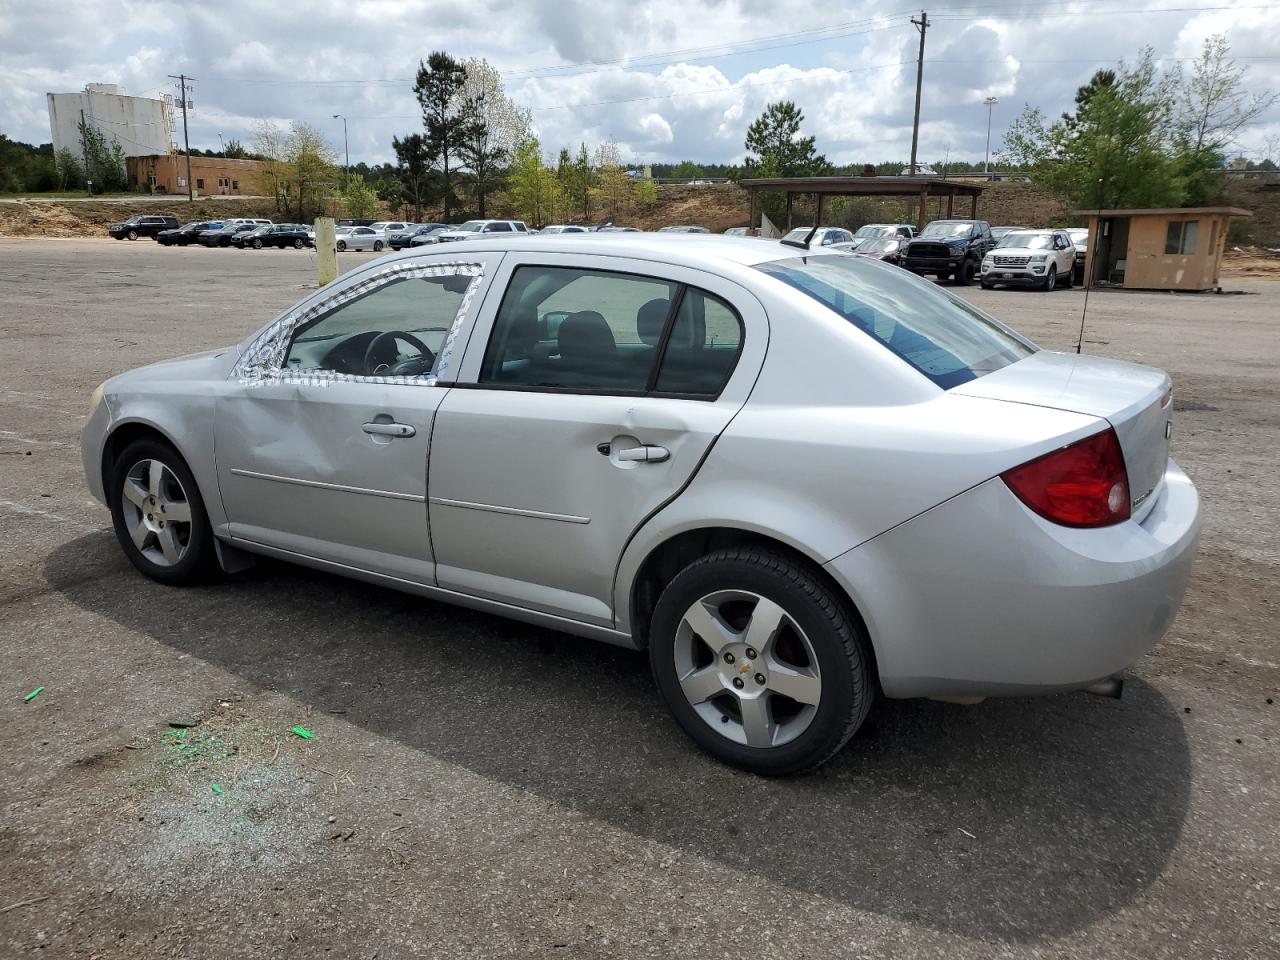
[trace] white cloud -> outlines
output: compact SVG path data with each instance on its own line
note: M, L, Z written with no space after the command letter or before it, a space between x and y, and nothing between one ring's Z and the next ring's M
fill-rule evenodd
M249 140L258 118L311 121L341 146L340 113L348 116L352 159L373 162L391 159L390 138L416 128L421 120L410 88L419 59L440 48L461 57L484 56L509 75L508 92L530 109L545 150L615 138L629 161L740 159L746 126L773 99L794 99L806 115L806 129L834 162L904 159L909 149L917 35L905 16L887 17L871 0L733 0L651 0L644 4L601 3L590 0L528 0L517 5L493 0L417 0L394 4L310 3L302 17L292 6L229 0L212 7L129 0L46 3L0 0L0 60L6 67L6 94L0 101L0 132L37 143L49 139L45 92L80 89L87 81L120 82L132 93L152 95L172 90L167 74L183 72L197 77L192 146L217 147L219 136ZM981 159L986 131L985 96L997 96L992 143L1028 101L1055 116L1095 70L1150 44L1158 57L1194 57L1207 34L1226 30L1239 57L1274 57L1280 10L1242 8L1196 14L1117 13L1075 3L985 9L967 3L931 3L920 156ZM1258 89L1280 89L1280 60L1250 60L1250 80ZM1256 147L1280 129L1280 108L1241 138ZM1128 0L1116 9L1161 8L1162 0Z

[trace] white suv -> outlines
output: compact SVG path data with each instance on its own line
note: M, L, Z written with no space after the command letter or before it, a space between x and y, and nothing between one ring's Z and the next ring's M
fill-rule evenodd
M524 221L504 220L469 220L454 229L442 232L437 235L438 242L447 242L470 239L483 234L509 234L516 233L525 234L529 233L527 226Z
M1053 290L1060 283L1068 287L1072 285L1075 259L1075 249L1069 236L1064 230L1021 230L1006 234L995 247L986 254L981 265L981 285L985 290L997 285L1020 286L1032 286L1047 291Z

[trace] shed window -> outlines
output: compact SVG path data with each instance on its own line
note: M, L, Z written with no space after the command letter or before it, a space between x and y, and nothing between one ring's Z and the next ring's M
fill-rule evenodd
M1173 221L1168 224L1165 251L1166 255L1190 255L1196 252L1198 221Z
M201 178L197 178L196 185L197 189L204 189L204 180Z

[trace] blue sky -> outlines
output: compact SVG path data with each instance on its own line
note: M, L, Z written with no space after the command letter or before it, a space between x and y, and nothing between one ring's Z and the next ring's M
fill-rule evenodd
M410 81L419 58L438 48L460 57L483 56L507 75L507 93L530 110L545 151L615 138L628 162L740 160L746 126L772 100L793 98L807 115L806 129L830 159L842 163L905 158L909 151L917 35L906 7L865 2L650 0L645 3L578 0L507 2L421 0L374 3L261 4L228 0L215 6L134 0L45 4L0 0L0 57L8 88L0 103L0 131L19 141L45 142L49 137L45 92L79 90L86 82L116 82L138 96L172 92L170 72L196 76L192 146L216 149L221 138L249 141L259 119L311 122L342 149L340 113L348 116L352 162L389 160L391 137L420 127ZM927 5L934 23L928 34L920 153L923 160L982 159L986 130L985 96L994 96L993 151L1005 127L1029 101L1053 116L1069 107L1075 89L1096 70L1151 45L1166 68L1190 60L1210 33L1225 32L1256 90L1280 88L1280 4L1256 0L954 0ZM1280 137L1280 108L1241 135L1240 150L1259 160Z

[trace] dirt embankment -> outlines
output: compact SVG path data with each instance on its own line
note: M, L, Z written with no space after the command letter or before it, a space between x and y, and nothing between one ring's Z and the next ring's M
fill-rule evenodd
M183 223L200 219L216 219L230 217L278 217L271 199L255 198L200 198L193 202L181 199L156 201L148 197L133 203L120 200L98 201L0 201L0 236L94 237L106 235L106 227L135 214L173 216Z

